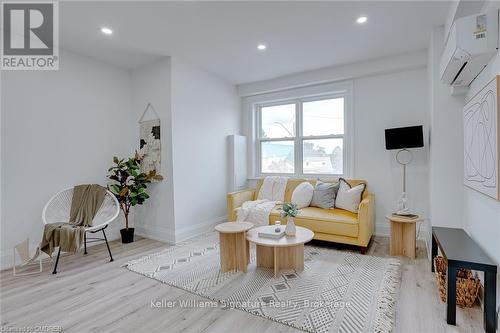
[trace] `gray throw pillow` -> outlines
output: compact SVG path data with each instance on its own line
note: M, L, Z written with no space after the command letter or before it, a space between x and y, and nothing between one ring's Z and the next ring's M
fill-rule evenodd
M335 197L337 192L339 188L339 183L326 183L319 181L317 181L313 194L312 200L310 206L317 207L325 209L329 209L334 208Z

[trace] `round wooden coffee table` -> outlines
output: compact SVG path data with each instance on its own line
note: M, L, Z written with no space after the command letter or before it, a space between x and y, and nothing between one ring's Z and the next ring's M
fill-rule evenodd
M247 231L247 240L256 244L256 253L257 267L274 268L274 275L276 278L281 268L282 269L293 269L299 271L304 270L304 243L308 242L313 239L314 234L311 230L301 227L296 227L296 235L293 237L288 237L284 236L279 239L274 239L259 237L258 233L263 230L263 226Z
M227 272L233 270L239 270L245 272L247 271L247 266L250 259L249 244L245 236L246 231L252 228L253 224L249 222L227 222L215 226L215 230L219 232L220 248L220 260L221 272Z

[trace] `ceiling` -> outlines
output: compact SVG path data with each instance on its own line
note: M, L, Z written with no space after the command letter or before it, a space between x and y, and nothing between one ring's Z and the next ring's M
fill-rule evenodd
M164 55L177 56L236 84L267 79L298 72L423 49L427 47L432 27L445 23L449 1L360 1L309 2L285 1L272 2L252 1L212 2L205 1L197 2L188 1L176 2L141 1L60 2L60 39L62 48L93 57L127 68L134 68ZM114 31L113 36L105 36L99 31L102 26L111 27ZM362 25L354 22L359 15L366 15L369 21ZM256 49L258 43L265 43L268 49L263 52Z

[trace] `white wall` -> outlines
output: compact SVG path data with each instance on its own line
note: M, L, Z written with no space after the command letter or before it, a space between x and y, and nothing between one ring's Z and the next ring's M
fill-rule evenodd
M231 134L240 134L240 101L237 95L235 86L207 72L189 64L177 58L172 58L172 115L175 209L175 229L176 241L180 241L193 235L210 229L216 224L226 220L226 195L229 183L228 154L227 136Z
M174 243L211 229L214 225L226 219L226 196L228 185L228 157L227 134L240 134L240 105L235 86L207 72L176 58L167 57L132 71L132 107L137 122L148 102L152 103L161 118L162 168L163 181L149 185L148 190L151 198L143 205L135 208L135 225L137 234L169 243Z
M465 222L465 228L473 238L477 239L486 252L496 260L500 266L500 202L476 191L468 187L464 186ZM497 55L493 61L488 66L472 84L466 98L468 99L480 90L496 75L500 75L500 55Z
M459 208L463 206L462 194L463 188L463 135L462 114L461 110L464 104L464 96L450 96L450 87L440 82L439 66L444 47L444 27L439 27L434 29L431 37L429 49L429 67L430 110L430 174L429 181L430 215L432 226L463 228L463 211ZM430 234L427 237L430 242Z
M465 222L465 228L473 238L480 242L485 251L489 253L497 262L500 266L500 202L464 186ZM494 58L478 77L472 83L465 99L468 100L480 90L497 75L500 75L500 54L497 54ZM498 3L492 3L490 8L493 8L495 4L496 8L500 8L500 4Z
M464 229L500 266L500 202L467 187L463 185L463 109L466 100L475 94L496 75L500 75L500 57L499 53L472 83L466 96L451 97L449 87L440 83L439 78L439 63L443 51L445 28L439 27L433 30L429 48L429 78L431 122L430 188L431 210L431 221L433 226L444 226ZM453 19L466 15L477 13L477 8L470 8L478 5L461 1L458 7L462 6L463 13L453 13L455 5L451 7ZM492 1L486 3L482 11L495 8L500 8L500 3ZM497 305L500 304L500 288L497 287ZM500 285L500 274L497 278L497 286Z
M151 103L160 117L161 125L161 169L160 173L164 178L162 182L149 184L147 190L150 196L144 205L134 207L135 214L134 219L137 234L161 241L175 243L174 200L174 184L172 150L172 125L171 102L171 57L163 57L165 58L136 69L132 70L132 106L134 117L132 122L135 127L133 133L134 147L138 147L139 137L139 127L137 123L146 107L147 103ZM150 109L145 119L150 119L156 117Z
M32 246L36 246L41 238L42 228L41 212L48 199L59 190L81 183L97 183L105 185L107 181L106 176L114 155L128 156L135 141L130 133L135 130L130 108L130 96L131 80L128 72L93 60L66 52L61 52L61 62L59 71L2 71L1 99L1 158L2 200L1 223L1 267L11 266L13 246L29 236ZM109 239L120 237L118 231L124 223L119 220L110 226Z
M376 230L378 234L389 234L389 226L384 216L393 212L397 209L397 203L402 191L402 182L403 168L395 160L396 151L385 151L385 142L384 129L394 127L417 125L423 125L425 134L428 129L428 93L426 87L426 69L420 69L354 79L354 130L355 136L354 177L368 180L368 190L376 195ZM429 204L427 193L428 165L428 144L426 140L424 148L412 149L413 161L407 168L407 193L409 200L410 209L424 218L428 218Z
M263 81L253 82L238 85L238 92L240 96L249 96L272 92L309 86L348 80L363 77L422 68L426 66L425 50L412 52L369 60L353 64L332 66L304 72L296 73Z
M244 123L245 134L250 138L249 147L253 146L252 140L253 134L252 127L254 122L251 115L253 111L252 105L261 101L276 100L288 97L308 96L317 94L351 89L352 95L354 163L352 178L361 178L367 180L369 191L376 195L376 234L389 234L389 225L385 218L386 214L394 211L402 189L402 167L395 162L395 152L385 151L384 128L423 124L425 132L428 127L428 92L426 88L426 55L420 51L387 59L365 62L360 66L353 64L327 69L331 76L326 77L319 70L276 79L239 86L240 93L249 95L243 99ZM428 148L413 150L415 160L408 168L408 192L411 208L426 219L429 211L427 184L428 174ZM348 71L356 75L352 80L337 82L337 75L343 78ZM290 85L300 84L301 88L289 89ZM267 89L268 94L257 94ZM334 83L316 84L325 81ZM255 170L250 163L249 170ZM280 83L284 89L280 92Z
M1 180L1 262L3 267L11 266L13 246L27 237L31 239L32 247L37 246L42 233L41 211L47 200L59 190L80 183L94 183L107 184L107 170L114 155L122 157L131 156L138 147L139 137L138 121L148 102L152 103L161 118L162 168L163 181L147 186L151 197L144 205L133 208L130 220L137 234L172 243L209 229L226 217L225 200L228 184L228 149L226 135L240 133L240 103L234 86L204 71L176 59L174 67L169 56L131 71L115 68L78 55L62 51L60 71L2 71L1 102ZM109 239L119 238L119 229L123 227L123 218L111 225ZM172 81L177 85L173 90Z
M500 202L465 186L463 188L464 212L464 228L468 233L497 263L500 267ZM497 75L500 75L500 54L497 54L490 63L472 83L465 99L468 100L486 85L491 80ZM488 2L483 10L486 10L495 8L500 9L500 2ZM497 277L497 306L500 310L500 273Z

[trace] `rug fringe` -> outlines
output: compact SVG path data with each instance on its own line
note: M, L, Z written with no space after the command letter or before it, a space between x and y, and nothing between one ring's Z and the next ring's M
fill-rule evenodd
M374 332L385 333L391 333L394 327L396 300L398 295L401 278L401 264L399 260L393 260L389 264L384 276L382 283L382 288L379 292L379 297L377 303L377 308L375 316L375 321Z

